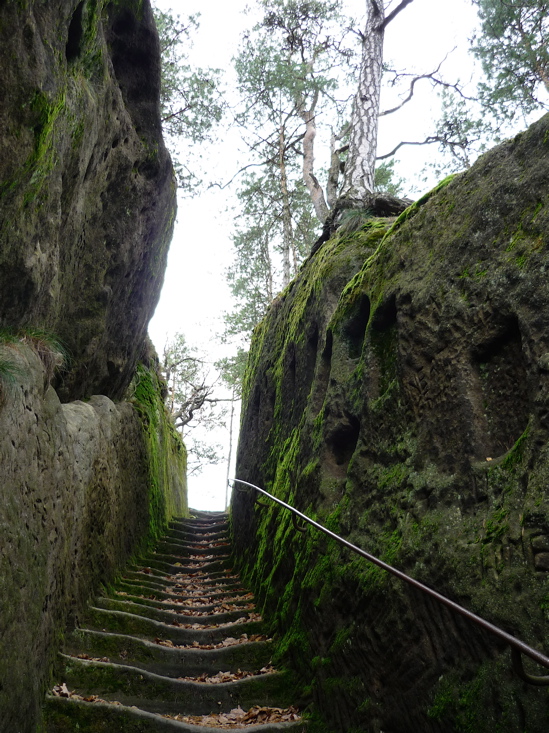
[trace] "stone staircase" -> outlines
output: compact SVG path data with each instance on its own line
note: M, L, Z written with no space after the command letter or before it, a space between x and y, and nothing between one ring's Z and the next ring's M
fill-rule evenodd
M270 665L271 641L262 635L262 620L254 610L252 595L242 588L230 565L227 515L193 511L194 519L173 522L167 535L141 565L130 567L108 596L97 598L94 605L89 607L81 625L67 637L55 688L47 697L44 710L46 733L84 732L135 733L178 731L193 733L217 733L221 729L249 729L263 733L305 730L305 725L292 705L292 684L288 673L274 671Z

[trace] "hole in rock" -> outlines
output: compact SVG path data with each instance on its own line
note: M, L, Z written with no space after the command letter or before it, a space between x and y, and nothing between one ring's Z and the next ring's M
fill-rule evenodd
M366 294L362 294L353 306L348 319L343 328L343 334L347 341L349 356L352 360L360 357L366 329L370 315L370 300Z
M83 35L83 27L82 23L83 19L83 13L84 3L82 0L76 8L69 24L68 35L65 51L66 58L68 62L74 61L80 54Z
M397 320L396 297L393 294L377 308L372 318L372 329L379 332L384 332L390 329L396 324Z
M356 448L360 429L360 421L352 415L348 415L346 421L340 424L331 432L326 441L336 466L342 467L346 468Z
M287 394L291 394L293 397L296 384L296 352L295 345L292 341L288 346L285 356L284 362L284 386L291 391Z
M314 411L317 413L321 410L328 388L331 371L331 365L333 345L333 333L329 329L326 334L326 340L324 348L321 355L317 376L314 387L313 401L312 406Z
M507 323L502 331L477 349L473 355L473 363L480 387L481 412L482 418L476 426L478 440L487 456L497 456L509 450L526 429L529 418L529 397L526 359L523 351L520 331L517 319L513 317Z

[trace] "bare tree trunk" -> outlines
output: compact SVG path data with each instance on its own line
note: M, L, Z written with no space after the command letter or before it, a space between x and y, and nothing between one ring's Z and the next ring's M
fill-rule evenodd
M341 141L348 131L349 126L347 123L337 136L332 129L330 143L330 164L328 172L328 176L326 192L327 204L330 210L334 208L338 198L339 180L341 165L341 154L347 150L349 146L338 147L338 143Z
M374 181L380 99L381 78L382 74L385 9L382 0L367 0L367 13L366 26L362 43L362 59L358 89L354 99L351 122L351 129L348 158L345 167L345 174L341 197L354 200L359 204L374 190Z
M308 110L303 109L303 104L298 105L300 110L299 114L305 125L305 132L303 140L303 180L310 194L317 219L323 224L329 214L329 210L325 200L324 193L322 187L314 174L314 143L316 136L315 108L318 100L318 91L317 91Z
M261 237L260 250L260 254L263 260L265 266L264 271L265 273L264 288L269 304L273 299L274 295L273 290L273 282L272 263L271 254L269 248L269 241L268 236L265 235Z
M292 228L291 210L288 187L285 157L285 130L284 125L281 120L279 135L279 162L280 182L282 199L283 234L282 257L282 267L283 271L282 276L282 284L285 288L290 282L290 253L292 246L293 233Z

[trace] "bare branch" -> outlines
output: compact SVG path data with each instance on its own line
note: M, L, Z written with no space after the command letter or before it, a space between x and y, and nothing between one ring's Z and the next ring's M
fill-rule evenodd
M387 69L390 73L394 74L394 78L390 83L394 86L400 77L408 77L413 76L410 85L408 94L404 100L398 105L392 108L380 112L379 116L385 116L393 113L399 110L413 98L416 83L422 80L430 80L433 86L440 86L447 89L451 89L457 93L461 98L469 101L478 102L476 98L467 96L463 92L459 83L451 83L447 82L442 79L435 76L440 70L442 65L447 59L449 55L448 53L439 64L432 72L419 75L414 75L404 72L399 72L393 69ZM449 53L452 53L454 49Z
M398 6L397 6L387 15L385 19L381 25L381 30L385 30L387 26L405 7L413 2L413 0L401 0Z
M418 146L436 143L441 143L459 147L465 147L464 143L452 142L447 139L447 138L439 136L429 136L423 141L402 141L396 145L394 149L385 155L377 156L375 160L383 160L391 157L403 146L409 145L414 146Z

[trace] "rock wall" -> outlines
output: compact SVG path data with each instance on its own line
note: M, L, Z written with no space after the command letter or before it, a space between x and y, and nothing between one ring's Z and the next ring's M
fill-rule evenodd
M159 109L160 65L158 40L148 0L53 0L49 2L11 0L0 4L0 327L30 327L48 329L64 341L71 355L71 366L56 386L63 402L100 393L120 400L132 377L160 291L175 212L175 187L172 166L162 140Z
M186 451L167 419L146 333L161 288L176 207L173 169L162 139L159 106L160 78L159 44L149 0L8 0L0 3L0 733L30 733L38 729L40 705L65 625L76 622L83 603L129 559L161 531L171 516L186 514ZM55 371L61 360L56 344L65 346L64 369Z
M301 274L275 302L255 333L249 362L236 476L266 488L356 544L401 569L539 649L549 653L549 319L549 116L484 156L469 171L443 183L395 220L369 220L356 234L338 234L305 263ZM509 650L479 630L311 530L298 534L284 509L254 505L254 496L236 491L231 518L241 569L257 594L264 613L281 636L280 656L297 669L302 679L302 703L316 702L312 731L482 733L548 730L549 712L547 689L528 686L511 673Z
M80 609L101 583L108 583L123 564L159 532L171 516L186 514L186 455L183 445L164 419L162 401L154 405L151 388L156 376L142 367L135 385L134 401L115 404L105 396L93 396L89 401L61 404L53 388L48 383L41 360L31 348L14 344L0 347L0 368L8 362L13 379L2 378L2 405L0 409L0 731L7 733L36 731L42 699L66 624L76 624ZM153 428L156 447L150 441L152 422Z

